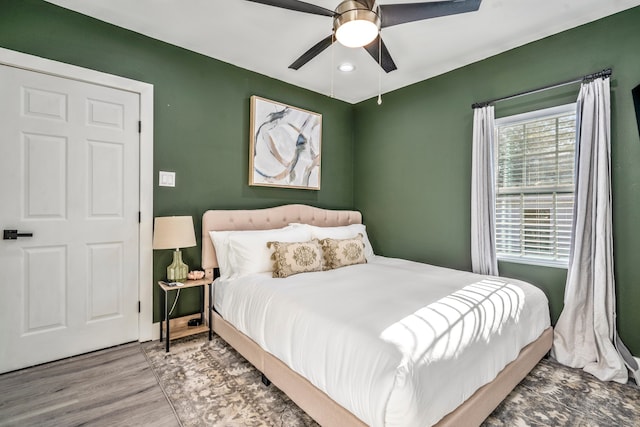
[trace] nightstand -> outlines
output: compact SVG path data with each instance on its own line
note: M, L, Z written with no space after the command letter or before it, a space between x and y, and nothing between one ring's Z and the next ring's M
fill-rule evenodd
M209 319L211 319L212 313L212 279L205 278L196 280L185 280L183 286L168 286L163 282L157 282L163 292L162 296L164 307L164 316L160 323L160 341L163 342L163 329L166 329L166 352L170 352L170 340L187 336L207 331L209 332L209 340L212 340L212 322L205 326L205 288L208 288L209 294ZM190 319L197 318L192 315L184 316L177 318L169 319L169 313L168 294L175 293L180 289L192 288L195 287L200 287L202 304L201 309L199 326L187 326ZM174 327L170 327L172 322Z

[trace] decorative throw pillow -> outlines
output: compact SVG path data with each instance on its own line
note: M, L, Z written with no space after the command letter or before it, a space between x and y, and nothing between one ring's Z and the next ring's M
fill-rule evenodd
M322 246L324 261L324 269L328 270L351 265L366 263L364 248L363 235L359 233L356 237L347 239L333 239L327 238L320 241Z
M296 242L292 243L282 242L268 242L267 247L274 250L272 257L274 261L273 278L284 278L296 274L306 272L321 271L323 268L323 262L322 249L318 240L314 239L307 242Z
M304 227L310 229L312 233L312 237L320 240L328 238L333 239L341 239L354 238L359 234L363 234L364 251L367 262L370 262L375 255L367 234L366 227L364 224L352 224L344 226L324 227L310 225L297 223L291 223L288 225L293 226Z

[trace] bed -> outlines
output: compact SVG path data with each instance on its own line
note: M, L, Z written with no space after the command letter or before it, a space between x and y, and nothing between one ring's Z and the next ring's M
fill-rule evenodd
M531 285L510 279L495 278L373 255L365 233L366 263L325 271L296 274L281 280L259 269L237 277L222 276L215 279L213 301L207 302L214 331L233 347L322 426L432 425L443 426L479 425L550 349L552 338L547 301L543 293ZM205 212L202 223L202 263L208 278L227 267L226 253L218 259L211 232L219 236L228 231L269 230L297 227L292 236L306 224L328 230L332 227L363 227L361 213L354 211L326 210L304 205L288 205L273 208L253 210L213 210ZM253 266L257 257L251 254L244 260ZM435 283L426 290L423 282Z

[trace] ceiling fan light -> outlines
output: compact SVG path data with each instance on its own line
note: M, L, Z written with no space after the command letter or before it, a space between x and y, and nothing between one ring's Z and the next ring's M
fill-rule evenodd
M334 18L334 27L336 39L345 46L350 47L360 47L365 46L375 40L378 35L380 28L380 18L376 13L369 9L365 8L361 3L354 1L345 1L339 5L336 11L339 15Z
M350 21L340 26L336 32L336 39L345 46L355 48L365 46L372 42L378 36L378 28L372 22L363 20L353 20L355 21Z

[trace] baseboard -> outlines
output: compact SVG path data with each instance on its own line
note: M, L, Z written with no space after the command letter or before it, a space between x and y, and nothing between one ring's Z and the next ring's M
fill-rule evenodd
M151 341L156 341L160 339L160 322L154 322L152 328Z

